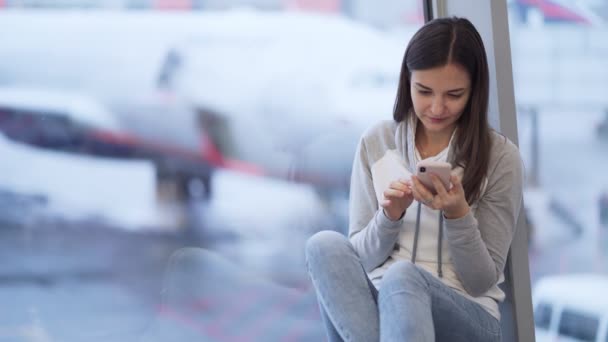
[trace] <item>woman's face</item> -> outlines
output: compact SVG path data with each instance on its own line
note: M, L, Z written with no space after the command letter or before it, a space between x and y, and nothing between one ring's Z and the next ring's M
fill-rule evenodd
M471 88L471 83L469 74L464 68L457 64L450 63L444 66L423 70L418 70L412 71L410 84L412 100L415 113L422 124L426 133L437 134L451 134L456 126L456 122L460 118L470 96Z

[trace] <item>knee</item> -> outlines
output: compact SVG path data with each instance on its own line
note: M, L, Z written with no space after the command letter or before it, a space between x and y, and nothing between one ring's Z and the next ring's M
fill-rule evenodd
M328 258L332 258L337 254L342 253L352 248L347 238L343 235L334 231L322 231L315 234L307 240L305 249L306 259L308 263L314 263L317 261L322 262Z
M172 253L168 263L167 271L173 274L191 274L199 272L204 268L206 262L210 257L211 253L202 248L188 247L183 247Z
M176 306L189 304L216 292L217 288L217 284L226 284L226 272L229 272L230 268L225 266L226 262L212 252L199 248L185 247L187 248L181 248L172 254L165 271L163 283L163 299L166 305Z
M390 266L384 274L381 284L381 289L387 290L385 292L392 292L396 290L414 290L426 288L426 282L421 270L414 264L408 261L398 261Z
M203 248L195 247L183 247L174 252L169 259L168 268L178 271L182 271L186 273L192 273L198 271L213 269L226 266L222 265L228 262L223 259L216 253Z

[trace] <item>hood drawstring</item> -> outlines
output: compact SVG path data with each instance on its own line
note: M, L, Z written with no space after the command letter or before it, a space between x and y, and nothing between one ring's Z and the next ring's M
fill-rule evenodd
M438 257L438 267L437 271L440 278L442 278L442 251L443 229L443 211L439 211L438 241L438 253L437 251Z
M443 229L443 213L441 210L439 213L439 221L438 244L437 251L438 259L438 263L437 272L439 277L442 278L442 251ZM420 219L422 206L420 202L418 202L417 212L416 219L414 240L413 245L413 249L411 258L411 262L415 265L418 244L418 240L420 228Z
M419 232L420 228L421 205L421 204L422 203L418 202L416 220L415 228L415 232L413 246L413 250L411 258L411 263L415 264L417 248Z

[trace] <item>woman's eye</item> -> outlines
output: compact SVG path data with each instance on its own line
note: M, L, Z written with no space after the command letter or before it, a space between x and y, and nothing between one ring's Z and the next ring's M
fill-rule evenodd
M453 99L458 99L463 95L461 94L448 94L449 97Z
M424 90L418 90L418 93L422 95L430 95L431 93L430 91Z

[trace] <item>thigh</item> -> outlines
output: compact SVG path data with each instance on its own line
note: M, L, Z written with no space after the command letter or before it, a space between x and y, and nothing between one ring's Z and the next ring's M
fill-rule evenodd
M429 289L431 297L432 312L436 341L448 341L452 342L467 341L480 341L489 342L501 340L500 322L483 308L482 306L466 298L440 281L428 273L429 281Z
M378 292L366 273L357 253L352 245L344 235L331 231L323 231L316 234L307 241L306 250L306 261L309 273L314 285L317 290L325 291L342 295L352 294L354 298L359 298L354 295L361 295L367 299L372 299L374 303L377 303Z
M325 308L321 302L319 302L320 316L322 322L326 329L327 341L330 342L342 342L344 341L340 335L340 332L336 328L334 324L329 317L327 313ZM375 302L377 303L378 294L377 290L373 284L368 277L368 284L370 292L371 292Z
M316 234L307 241L306 254L309 273L316 292L319 303L325 317L325 323L331 336L333 331L338 332L344 340L353 341L373 341L378 339L379 333L379 321L377 303L377 292L366 273L356 252L346 237L334 232L321 232Z

